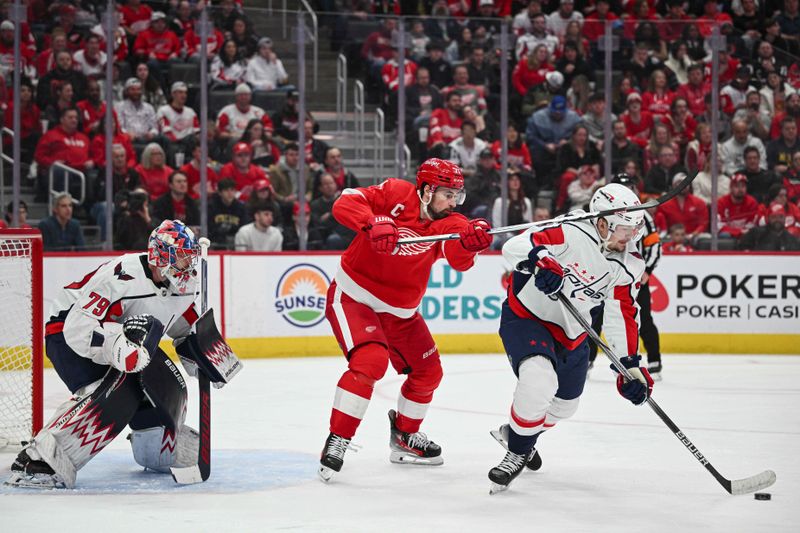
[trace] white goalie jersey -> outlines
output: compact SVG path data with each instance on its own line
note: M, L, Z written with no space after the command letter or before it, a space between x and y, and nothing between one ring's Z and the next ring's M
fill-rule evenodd
M638 353L639 308L636 300L645 263L635 249L635 244L629 243L627 252L603 252L595 226L589 221L566 222L557 227L540 230L534 228L512 238L503 247L503 256L515 269L508 293L508 302L511 309L517 316L537 320L543 324L558 342L570 350L576 348L586 337L586 332L557 299L545 295L535 285L533 275L516 270L517 265L528 260L528 254L533 247L541 245L547 248L564 270L564 284L562 290L587 321L592 322L591 310L605 303L603 328L607 341L614 350L625 355L632 355Z
M183 294L176 293L166 284L158 284L154 281L148 263L147 253L134 253L123 255L104 264L81 279L64 287L52 305L45 331L47 335L63 332L66 342L74 352L99 364L108 364L107 356L116 337L121 333L123 320L134 315L149 314L160 320L169 336L178 338L188 335L192 324L197 321L198 316L194 305L195 291L192 287Z

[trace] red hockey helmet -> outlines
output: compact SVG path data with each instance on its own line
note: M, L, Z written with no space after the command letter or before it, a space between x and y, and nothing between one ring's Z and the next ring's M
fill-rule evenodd
M421 189L425 183L433 187L444 187L456 189L464 189L464 178L461 168L453 162L437 158L431 158L422 163L419 168L417 174L417 187Z

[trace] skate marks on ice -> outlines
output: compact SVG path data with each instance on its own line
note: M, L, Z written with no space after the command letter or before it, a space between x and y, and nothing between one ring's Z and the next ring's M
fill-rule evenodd
M76 488L71 490L20 489L1 484L11 475L8 467L0 468L0 495L42 494L89 495L114 494L152 494L201 493L234 494L292 487L315 479L314 470L318 460L315 456L294 451L225 449L214 451L214 465L210 479L204 483L185 485L177 485L170 475L145 470L135 463L129 450L106 450L91 461L79 474Z

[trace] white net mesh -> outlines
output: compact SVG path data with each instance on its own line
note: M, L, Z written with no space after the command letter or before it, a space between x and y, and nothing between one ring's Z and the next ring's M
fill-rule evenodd
M31 436L33 408L32 331L33 317L32 294L32 243L30 239L0 235L0 448L10 445L18 445L21 441L28 440Z

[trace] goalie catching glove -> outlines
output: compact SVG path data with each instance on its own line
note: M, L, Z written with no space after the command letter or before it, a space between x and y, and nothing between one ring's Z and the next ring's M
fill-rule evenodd
M640 405L646 402L652 393L654 382L647 369L640 366L641 356L635 355L620 358L620 362L630 373L635 379L628 381L616 368L612 363L611 367L617 374L617 378L616 382L619 393L635 405Z

